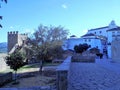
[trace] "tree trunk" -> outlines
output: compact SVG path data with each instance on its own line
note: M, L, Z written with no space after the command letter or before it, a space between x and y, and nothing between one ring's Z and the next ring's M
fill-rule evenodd
M40 69L39 70L41 74L42 72L43 64L43 60L40 60Z
M15 70L15 83L17 83L17 70Z

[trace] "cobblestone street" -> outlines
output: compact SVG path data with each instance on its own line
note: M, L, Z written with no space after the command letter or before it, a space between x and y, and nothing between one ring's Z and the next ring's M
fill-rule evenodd
M80 63L80 62L71 63L71 65L68 78L68 90L120 90L120 64L115 63L111 63L111 64L107 62L103 61L99 61L99 60L95 63Z

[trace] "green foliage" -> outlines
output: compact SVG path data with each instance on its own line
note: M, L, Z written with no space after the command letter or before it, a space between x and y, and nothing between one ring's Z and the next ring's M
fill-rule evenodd
M63 53L63 49L62 49L61 45L55 45L52 43L50 44L46 43L48 44L43 44L38 47L38 50L36 55L37 57L37 59L41 60L45 60L45 61L54 59L55 58L61 58Z
M16 73L17 75L17 70L23 66L24 66L25 55L22 53L18 51L17 51L13 53L8 56L6 56L5 60L7 65L11 67L10 68L14 70L15 72L15 81L13 84L17 84L18 82L16 80L17 80L17 76Z
M89 45L85 43L83 44L76 45L75 44L74 49L76 53L81 53L85 51L89 48L90 48L90 45Z
M6 59L6 64L9 66L11 66L9 67L15 71L17 71L17 69L18 69L24 65L25 55L19 52L14 52L16 53L13 53L8 56L6 56L5 61Z
M60 59L60 58L64 57L62 56L63 54L63 48L62 47L58 45L59 46L54 46L56 47L52 48L51 52L53 57L56 58Z
M0 0L0 2L3 2L7 3L7 0ZM0 28L2 28L2 25L0 23ZM2 16L0 16L1 21L2 20ZM1 7L1 3L0 4L0 9Z
M7 0L0 0L3 2L7 3Z
M60 58L61 56L62 50L63 52L62 47L63 41L66 39L68 34L69 34L68 30L67 30L60 26L56 27L52 26L49 27L47 26L40 25L36 31L34 32L33 36L29 41L30 45L31 43L32 49L33 49L35 53L34 53L37 57L39 60L52 60L54 58Z

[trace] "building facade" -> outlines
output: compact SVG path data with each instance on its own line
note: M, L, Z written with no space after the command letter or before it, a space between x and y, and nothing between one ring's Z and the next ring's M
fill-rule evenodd
M110 57L111 59L111 43L116 36L119 37L120 37L120 27L115 24L115 21L111 21L109 25L104 27L97 28L88 30L88 32L84 35L79 38L75 37L75 35L74 35L68 39L67 38L66 45L66 49L69 49L74 50L74 46L77 45L81 44L86 43L89 45L91 45L91 49L92 48L96 47L101 50L100 51L101 53L105 53L103 52L106 51L109 59Z

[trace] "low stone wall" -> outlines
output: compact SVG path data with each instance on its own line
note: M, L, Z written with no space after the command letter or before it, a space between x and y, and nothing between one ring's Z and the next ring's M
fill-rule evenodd
M11 81L12 81L12 72L11 72L4 74L0 74L0 86L1 86Z
M57 67L56 71L57 81L57 90L67 90L68 86L68 73L71 61L71 57L68 57L61 65Z
M93 55L84 55L76 54L72 56L71 61L72 62L95 62L95 56Z

